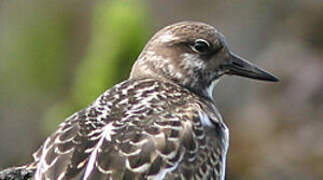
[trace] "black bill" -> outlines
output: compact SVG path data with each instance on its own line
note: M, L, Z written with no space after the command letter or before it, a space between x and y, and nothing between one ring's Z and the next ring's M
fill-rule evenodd
M227 74L237 75L240 76L254 79L266 81L271 81L276 82L280 80L272 74L268 72L267 72L253 64L236 55L231 53L230 55L230 59L229 64L227 64L225 65L225 69L228 71Z

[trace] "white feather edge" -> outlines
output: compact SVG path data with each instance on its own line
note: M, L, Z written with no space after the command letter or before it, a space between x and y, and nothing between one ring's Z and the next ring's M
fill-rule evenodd
M110 123L103 127L102 133L100 139L94 149L92 153L90 154L88 163L87 164L85 168L84 180L88 179L94 167L95 167L98 151L104 140L105 138L107 141L111 141L111 135L115 133L113 130L113 128L112 123Z

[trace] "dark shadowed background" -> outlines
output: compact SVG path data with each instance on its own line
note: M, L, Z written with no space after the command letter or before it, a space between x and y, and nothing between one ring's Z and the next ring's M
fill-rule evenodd
M230 147L227 166L227 180L260 180L275 179L312 180L323 179L323 0L199 0L174 1L124 0L96 1L62 0L0 0L0 168L23 164L32 160L31 155L63 119L90 103L101 93L114 84L127 78L131 66L145 43L153 33L166 25L183 20L203 21L216 26L226 37L230 47L234 52L268 70L280 77L280 83L268 83L234 77L226 77L218 86L215 92L215 100L231 132Z

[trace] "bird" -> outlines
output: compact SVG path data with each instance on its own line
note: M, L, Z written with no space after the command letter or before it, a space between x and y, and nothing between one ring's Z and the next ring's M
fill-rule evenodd
M226 157L229 145L229 131L215 104L213 94L218 81L225 75L235 75L253 79L274 82L278 81L277 77L243 58L236 55L229 49L224 35L213 26L206 23L193 21L183 21L165 27L160 30L148 41L132 67L129 78L107 90L89 105L65 119L33 155L34 161L27 165L27 169L34 169L33 179L37 180L50 179L112 179L136 180L143 179L210 179L225 180Z

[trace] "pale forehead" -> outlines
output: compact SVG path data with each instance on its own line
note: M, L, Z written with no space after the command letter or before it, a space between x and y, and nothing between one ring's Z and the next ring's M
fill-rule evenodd
M223 38L221 33L216 30L213 26L204 23L196 22L181 22L166 27L159 31L156 35L154 39L157 39L163 42L176 41L176 40L180 41L199 39L205 39L211 41L215 41L220 38L221 39Z

